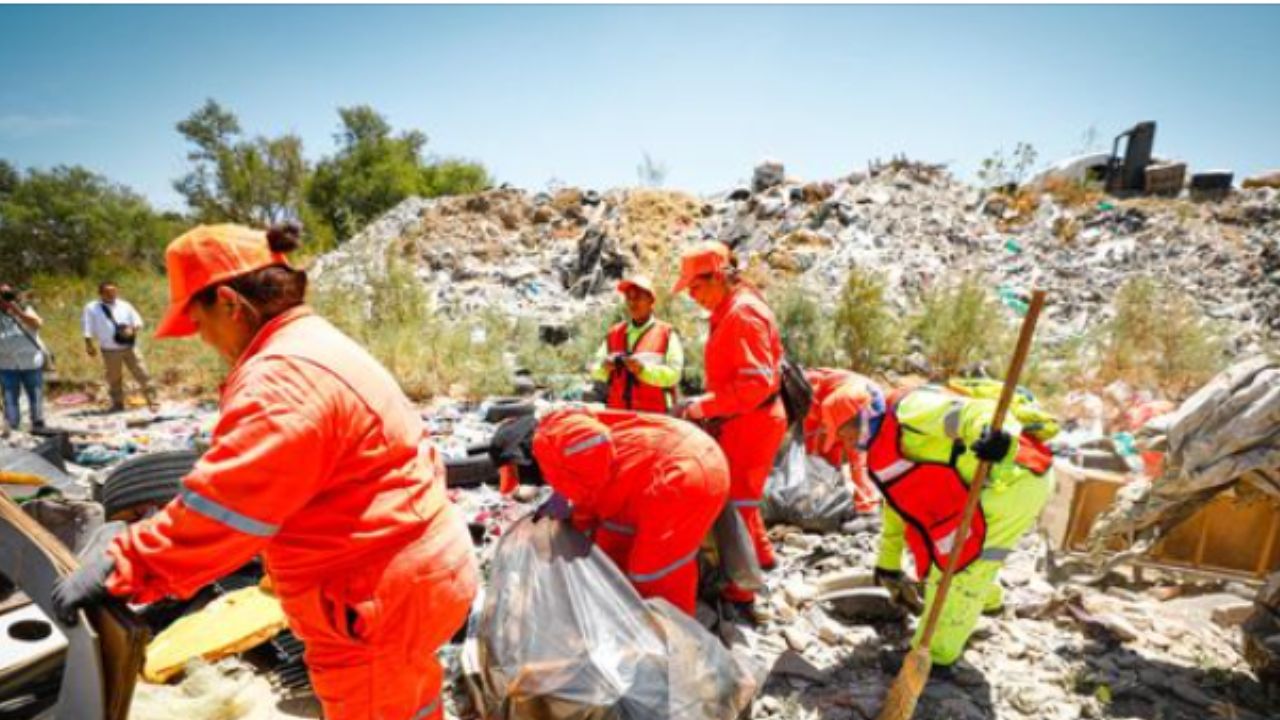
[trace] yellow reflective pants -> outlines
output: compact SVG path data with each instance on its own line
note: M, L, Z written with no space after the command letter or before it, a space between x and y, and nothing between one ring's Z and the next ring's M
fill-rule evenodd
M1019 473L1016 480L1001 487L986 487L981 494L981 504L987 520L987 535L982 556L953 578L930 648L933 663L940 665L951 665L958 659L983 610L999 608L1003 601L1003 591L996 577L1006 557L1025 533L1032 528L1053 490L1053 474L1051 470L1041 477L1027 472ZM905 523L887 503L883 507L883 524L877 567L889 570L900 570L905 544ZM919 643L942 573L936 566L931 566L927 579L925 607L912 644Z

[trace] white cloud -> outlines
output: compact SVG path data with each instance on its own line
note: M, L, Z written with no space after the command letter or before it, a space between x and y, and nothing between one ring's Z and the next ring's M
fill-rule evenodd
M83 124L83 119L77 116L68 114L43 114L8 113L0 115L0 135L16 138L29 137L47 132L61 130L78 126Z

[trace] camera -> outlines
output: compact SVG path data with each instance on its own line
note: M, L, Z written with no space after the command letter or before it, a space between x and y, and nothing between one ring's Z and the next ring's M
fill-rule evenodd
M0 301L8 303L15 303L18 299L18 292L8 289L0 292Z

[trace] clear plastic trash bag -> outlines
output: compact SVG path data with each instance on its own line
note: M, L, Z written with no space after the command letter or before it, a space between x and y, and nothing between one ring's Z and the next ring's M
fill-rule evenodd
M527 720L733 720L748 706L764 679L753 661L735 656L695 621L662 599L644 601L608 557L567 523L525 519L513 525L497 546L486 596L473 617L469 632L476 642L486 717Z

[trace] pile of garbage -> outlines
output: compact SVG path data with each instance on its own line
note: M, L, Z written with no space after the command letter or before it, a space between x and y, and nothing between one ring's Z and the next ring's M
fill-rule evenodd
M385 274L388 258L407 262L434 297L436 309L456 318L491 309L559 326L594 307L613 302L613 282L630 270L670 274L678 250L692 241L715 238L729 243L764 277L798 282L829 304L851 267L876 272L886 281L889 300L904 312L911 310L920 292L943 278L965 271L980 271L1006 301L1015 304L1033 283L1047 288L1053 297L1041 337L1048 344L1076 336L1108 315L1110 300L1124 280L1139 273L1156 276L1183 288L1211 316L1229 323L1235 351L1254 352L1265 339L1280 337L1280 189L1264 186L1238 190L1217 204L1165 198L1062 200L1042 191L1017 198L989 193L951 177L942 167L899 160L828 181L806 182L788 177L782 164L769 160L756 167L751 185L700 198L676 191L653 189L526 191L505 187L465 197L406 200L337 250L317 260L312 270L318 284L359 289Z
M471 527L491 595L478 605L474 627L487 626L488 658L480 664L480 692L497 706L570 708L604 717L646 717L650 693L692 699L687 685L695 667L715 677L701 683L689 717L716 716L705 708L736 710L752 700L748 717L758 720L813 719L869 720L876 717L918 619L891 603L887 592L870 582L878 544L879 516L853 514L843 484L821 476L819 485L834 491L819 502L797 503L796 481L832 470L784 452L770 487L775 513L770 533L779 551L779 566L767 574L752 623L725 621L710 605L700 608L699 625L639 602L605 564L571 536L548 535L550 522L533 527L525 518L547 490L528 486L512 497L499 494L489 480L449 490ZM1048 547L1032 535L1014 551L1000 577L1006 589L1004 609L982 620L959 666L950 679L935 679L926 687L918 716L968 720L1011 719L1269 717L1271 704L1245 654L1267 651L1274 625L1253 632L1256 596L1280 606L1280 589L1258 596L1256 588L1236 581L1195 581L1156 571L1141 580L1113 574L1100 584L1090 577L1055 577ZM306 677L297 646L278 637L244 657L191 666L169 686L140 687L135 707L139 717L151 717L180 696L188 720L204 717L196 707L214 708L228 718L316 716L314 703L297 705L297 712L276 712L305 698ZM512 615L514 602L545 603L549 590L531 582L564 583L563 573L592 572L605 578L591 585L591 592L625 600L629 613L619 618L585 611L595 601L552 605L588 639L600 623L625 622L635 637L611 656L599 645L586 655L572 642L544 660L560 662L571 656L593 660L590 672L622 672L620 683L586 683L571 662L556 673L520 675L518 643L530 641ZM430 434L452 464L468 462L500 416L531 411L535 402L497 399L479 405L443 400L422 409ZM446 706L453 717L477 718L464 646L453 646L444 652L452 673ZM546 576L510 567L562 545L560 552L589 564L539 566ZM222 582L213 592L225 596L255 582L251 573ZM185 421L159 425L181 438ZM110 434L90 416L81 429ZM118 433L138 432L123 417ZM99 476L74 468L83 483ZM718 634L726 647L701 644ZM1262 643L1243 641L1242 626ZM554 679L553 693L534 682ZM153 429L153 445L170 441ZM163 457L143 446L137 456ZM554 637L567 643L574 636L561 631ZM107 465L105 475L125 466ZM711 665L693 659L717 657Z
M650 265L669 256L671 248L697 236L696 220L704 210L702 202L684 193L641 189L612 191L606 194L572 189L532 194L506 187L473 195L425 200L416 197L406 200L335 251L317 260L311 270L318 287L368 288L388 272L388 262L405 262L430 291L434 307L452 317L464 317L492 309L513 317L529 317L545 323L563 325L585 310L613 301L613 285L625 272Z

